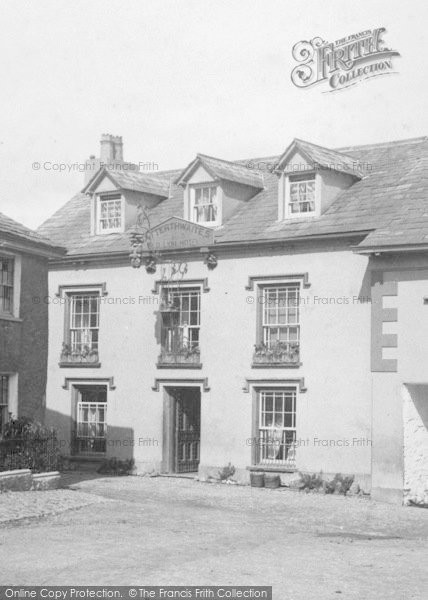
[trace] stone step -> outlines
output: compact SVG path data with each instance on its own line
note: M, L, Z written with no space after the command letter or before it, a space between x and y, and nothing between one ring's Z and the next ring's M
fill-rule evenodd
M94 473L98 471L104 460L104 457L100 458L96 457L76 456L70 456L65 459L64 470L77 471L93 472Z

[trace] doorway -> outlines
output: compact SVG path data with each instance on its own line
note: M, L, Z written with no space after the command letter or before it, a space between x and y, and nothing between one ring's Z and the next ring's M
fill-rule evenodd
M193 387L176 387L166 389L166 394L164 410L165 431L164 442L164 472L181 474L188 473L194 473L198 471L200 457L201 411L201 393L199 388Z

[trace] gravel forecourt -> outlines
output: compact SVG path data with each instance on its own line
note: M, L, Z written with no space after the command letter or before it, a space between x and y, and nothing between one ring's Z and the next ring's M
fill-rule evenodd
M47 492L21 492L0 494L0 585L272 585L275 600L322 600L332 598L368 600L426 600L428 587L427 563L428 549L428 510L380 504L364 498L307 494L284 489L274 490L205 483L180 478L98 477L80 479L76 473L69 481L71 488Z

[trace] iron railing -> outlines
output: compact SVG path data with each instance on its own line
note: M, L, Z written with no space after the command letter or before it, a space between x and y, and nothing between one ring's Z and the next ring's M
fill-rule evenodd
M5 471L19 469L30 469L34 472L43 472L54 471L60 469L61 463L61 459L58 440L55 433L48 436L27 438L8 438L0 440L0 471Z

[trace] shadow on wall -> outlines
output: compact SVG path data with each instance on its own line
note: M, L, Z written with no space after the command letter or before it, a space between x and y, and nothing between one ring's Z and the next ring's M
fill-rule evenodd
M405 500L409 503L428 506L428 385L406 385L404 389L403 417L404 421L404 490Z
M134 460L134 449L136 441L134 439L134 430L130 428L107 425L106 434L102 435L104 428L92 420L95 415L89 415L88 422L80 425L80 431L78 431L76 421L71 417L50 409L46 409L46 425L56 430L60 452L64 460L64 471L78 472L82 473L82 479L99 476L98 472L100 468L103 475L126 474L124 471L132 472L132 467Z
M363 278L361 282L361 286L359 292L359 297L362 298L366 299L367 298L371 298L372 276L372 272L370 271L368 266L367 265Z

